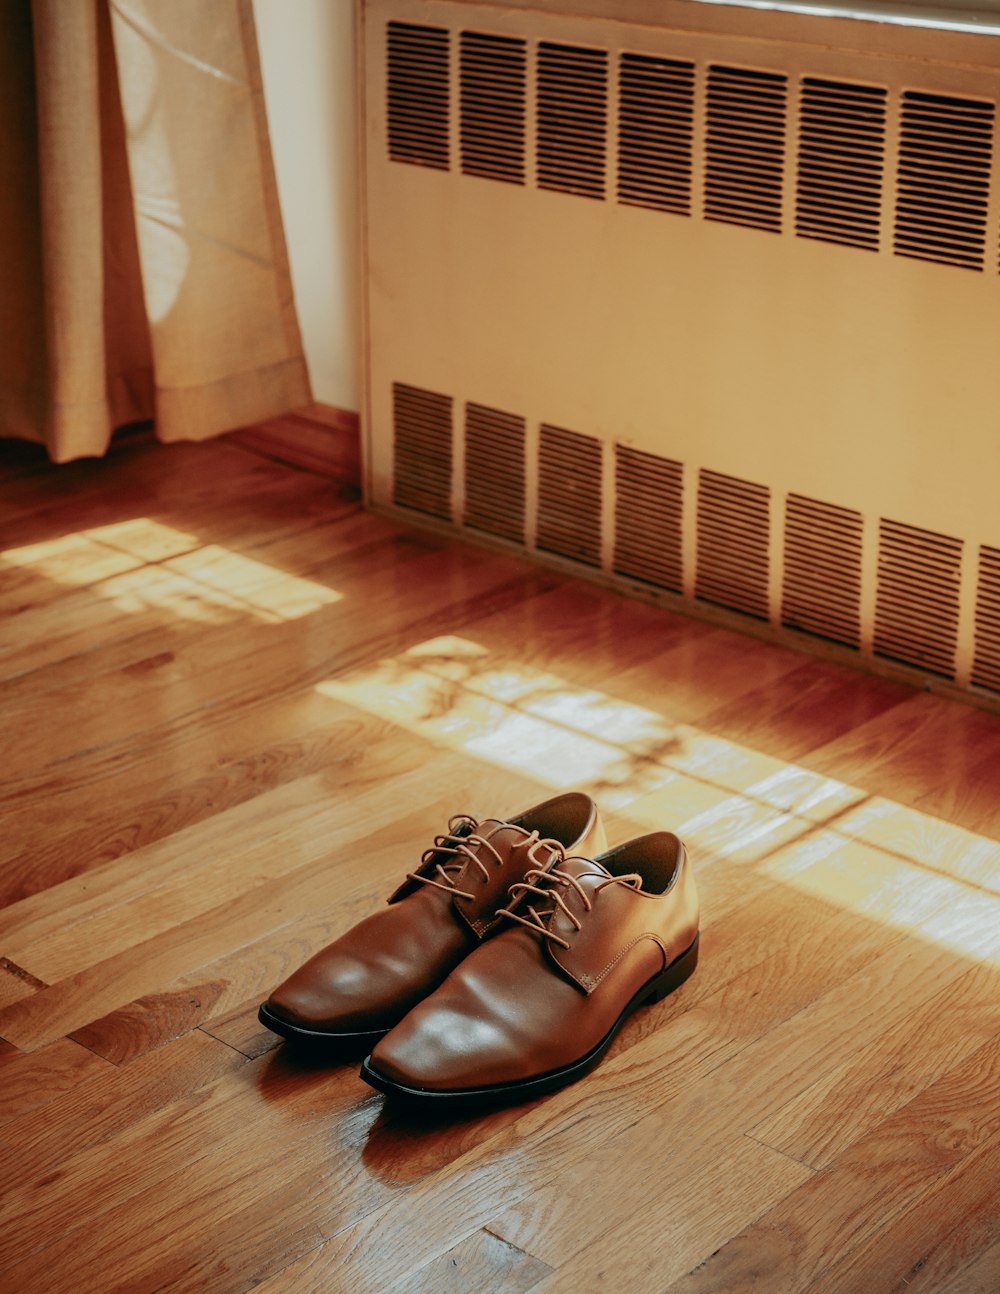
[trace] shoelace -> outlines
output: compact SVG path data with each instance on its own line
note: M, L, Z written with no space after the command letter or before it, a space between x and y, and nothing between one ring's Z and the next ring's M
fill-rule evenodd
M417 872L408 873L408 879L444 890L470 900L476 897L471 893L457 888L457 878L468 861L474 862L483 880L489 880L489 870L484 861L474 852L474 848L484 847L493 857L497 865L503 866L504 860L489 840L476 834L479 822L469 815L457 814L449 819L447 833L434 837L434 844L421 855L421 865L426 864L437 852L453 855L450 861L436 864L433 870L438 875L421 875ZM538 865L539 873L543 867L536 852L539 847L546 847L563 857L563 849L559 842L546 838L541 838L537 830L530 833L525 832L525 841L529 859ZM458 835L463 826L468 828L468 834Z
M511 911L509 907L500 910L498 915L505 916L565 948L571 947L569 941L552 931L548 924L556 911L561 910L568 918L577 932L582 928L582 922L568 906L562 892L571 887L579 896L587 913L593 909L592 897L611 884L623 884L632 888L641 888L643 877L634 873L619 877L609 876L593 888L592 894L588 894L579 879L555 866L545 869L532 869L527 873L524 881L516 883L510 889L511 906L525 894L531 893L544 900L552 900L551 906L541 911L530 901L525 904L530 917ZM560 861L567 861L564 856Z

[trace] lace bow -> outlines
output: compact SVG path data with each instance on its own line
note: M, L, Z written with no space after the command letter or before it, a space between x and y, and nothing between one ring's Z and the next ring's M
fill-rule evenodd
M468 862L474 863L484 881L489 881L489 868L475 850L484 848L499 867L506 862L487 837L476 834L479 824L471 815L458 814L449 819L448 832L434 837L434 844L421 855L421 866L427 865L437 853L451 855L449 861L436 863L430 875L423 875L419 871L408 873L408 880L430 885L471 901L475 896L471 892L457 888L457 879ZM529 859L537 866L527 874L542 873L546 865L539 857L537 851L544 847L561 858L565 855L560 842L547 838L542 838L537 831L524 832L524 840L518 843L526 845Z
M588 892L576 877L555 864L547 868L536 868L527 873L524 881L513 884L510 890L510 906L499 911L498 915L507 917L566 949L570 947L570 942L550 929L551 919L557 911L563 912L577 932L582 928L582 921L568 906L564 894L574 890L579 897L586 913L593 909L593 898L609 885L622 884L638 889L642 884L642 877L634 873L619 877L609 876ZM531 900L524 903L529 916L510 910L525 894L537 895L540 900L551 900L550 906L541 911ZM562 855L560 862L569 861Z

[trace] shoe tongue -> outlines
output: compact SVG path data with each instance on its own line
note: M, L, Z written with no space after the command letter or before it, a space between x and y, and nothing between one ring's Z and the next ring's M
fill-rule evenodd
M579 857L571 857L556 863L556 868L561 872L569 875L576 879L594 877L603 880L609 879L613 876L596 860Z
M486 841L505 860L515 847L528 837L528 833L522 828L510 823L492 819L483 819L473 834L480 839ZM481 858L492 857L491 851L473 843L468 847Z

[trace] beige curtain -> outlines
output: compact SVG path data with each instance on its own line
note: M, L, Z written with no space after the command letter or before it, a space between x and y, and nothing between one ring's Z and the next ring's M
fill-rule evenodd
M0 0L0 434L44 442L55 462L104 453L115 426L153 417L161 440L202 439L309 403L309 387L293 301L267 132L251 0Z

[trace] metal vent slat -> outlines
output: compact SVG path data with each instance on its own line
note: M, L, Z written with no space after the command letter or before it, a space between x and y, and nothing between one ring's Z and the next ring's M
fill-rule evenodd
M697 521L696 598L766 620L768 616L769 489L765 486L702 469L699 475Z
M447 29L399 22L390 22L387 29L388 55L387 76L389 157L395 161L448 170L450 163L449 134L449 34Z
M979 574L977 592L975 622L975 644L971 683L1000 693L1000 549L982 546L979 555Z
M949 678L953 677L958 628L960 572L962 541L883 518L880 523L874 647L875 653Z
M536 544L539 549L555 553L592 566L600 565L601 547L601 444L596 438L543 423L540 429L539 454L539 490Z
M690 215L694 86L694 64L639 54L622 54L620 69L618 198L621 203Z
M521 544L524 539L525 461L525 418L474 403L466 405L465 430L465 525Z
M452 397L395 382L393 390L394 462L394 502L398 505L448 520L451 516L452 430Z
M678 593L682 592L682 512L683 466L678 462L621 445L615 445L615 480L616 494L614 568L616 573Z
M983 269L995 107L992 103L910 91L903 94L894 249L897 255L974 269Z
M705 184L705 217L780 233L787 87L787 78L782 74L714 65L709 68Z
M461 162L463 173L510 183L524 184L526 42L522 39L475 32L463 32L460 40Z
M782 621L784 626L857 648L860 644L860 609L863 518L860 512L791 493L786 500Z
M807 78L802 82L797 186L796 231L799 236L873 250L878 250L882 191L886 104L886 89Z
M607 94L607 53L601 50L543 42L538 47L537 76L537 180L539 188L602 199L605 193Z

